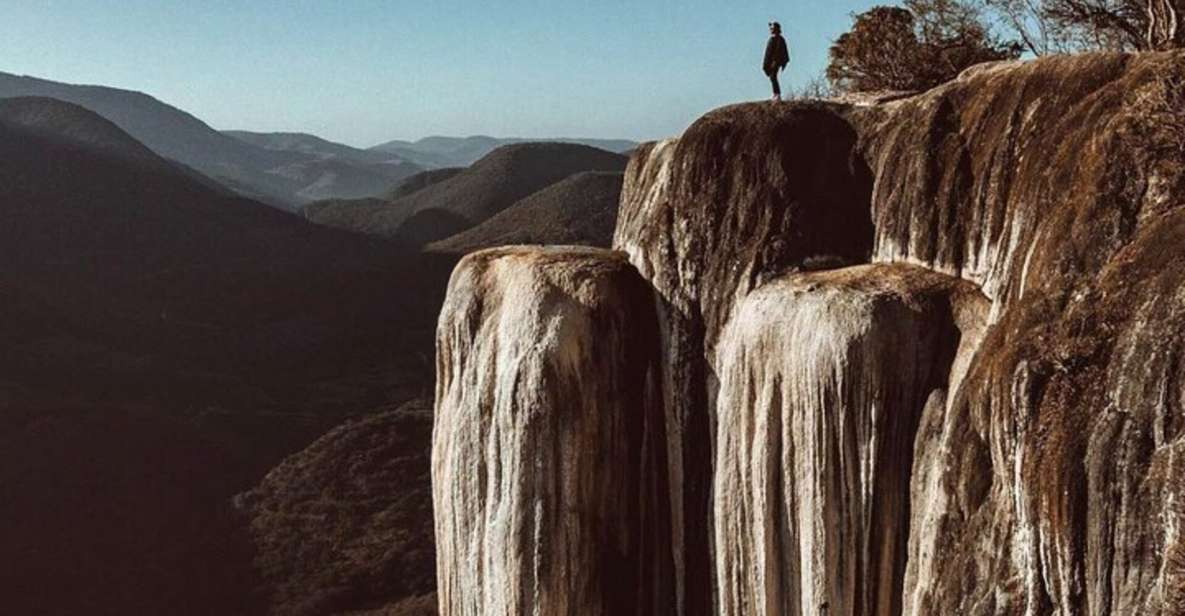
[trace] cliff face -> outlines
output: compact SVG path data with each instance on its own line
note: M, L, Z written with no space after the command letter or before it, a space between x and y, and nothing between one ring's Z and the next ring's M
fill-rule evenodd
M1185 71L1185 56L1178 54L1136 56L1078 56L984 70L931 94L864 113L867 156L877 178L872 207L876 233L873 260L914 262L976 282L993 302L992 324L962 385L952 389L944 411L929 417L916 447L915 513L911 531L911 575L904 588L907 611L1155 613L1165 605L1153 592L1155 575L1182 575L1180 567L1167 567L1163 555L1176 539L1164 529L1181 521L1169 496L1140 500L1139 491L1162 481L1155 469L1181 445L1179 430L1160 431L1156 416L1177 416L1174 356L1181 344L1177 328L1181 298L1154 279L1180 275L1181 264L1156 273L1126 271L1136 256L1171 248L1173 221L1184 201L1181 107L1165 89ZM980 495L968 486L987 486Z
M785 276L762 286L742 300L721 339L715 367L720 378L715 476L716 564L720 613L733 614L899 613L909 524L909 486L914 435L927 400L940 394L965 332L973 339L986 301L968 283L909 265L878 265Z
M664 539L668 513L661 406L657 384L658 339L651 291L620 255L596 249L508 248L479 252L464 259L454 274L438 329L437 413L434 431L433 476L438 558L438 589L442 613L471 615L661 613L672 601L669 548Z
M664 461L653 479L670 493L669 553L676 599L658 613L793 614L1178 614L1185 610L1185 461L1182 370L1185 264L1185 93L1185 54L1083 55L975 67L953 82L916 97L853 106L821 102L732 106L709 113L677 139L640 147L627 170L615 243L650 285L654 309L638 318L658 320L657 392L638 399L618 395L616 404L654 404L648 412L662 417ZM441 338L442 358L467 367L499 346L481 343L458 356ZM437 413L492 407L442 395Z

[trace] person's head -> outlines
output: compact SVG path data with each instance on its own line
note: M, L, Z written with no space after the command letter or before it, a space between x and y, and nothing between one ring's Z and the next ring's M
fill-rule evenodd
M778 22L774 21L769 23L770 33L775 35L781 33L781 27Z

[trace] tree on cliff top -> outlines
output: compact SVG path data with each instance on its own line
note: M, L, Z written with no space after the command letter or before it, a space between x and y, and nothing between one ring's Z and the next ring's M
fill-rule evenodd
M837 91L923 90L952 79L965 69L977 63L1017 58L1021 50L1018 44L999 41L991 32L977 7L964 0L906 0L905 8L878 6L856 16L852 30L840 36L831 48L827 77Z
M1135 51L1185 46L1185 0L980 0L989 13L1018 37L1028 51L1036 55L1087 50Z

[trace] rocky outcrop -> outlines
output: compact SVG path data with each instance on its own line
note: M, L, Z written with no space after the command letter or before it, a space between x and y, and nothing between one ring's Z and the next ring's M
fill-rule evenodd
M677 427L672 436L672 479L683 499L676 509L676 544L680 586L687 615L710 613L713 571L710 541L703 539L711 535L711 456L702 455L712 449L714 382L709 359L734 302L771 275L787 268L824 266L864 260L872 244L872 231L867 204L873 187L867 169L855 155L856 134L849 122L820 105L777 109L766 106L739 106L716 111L697 122L679 140L644 146L635 155L628 169L615 241L659 293L666 337L664 366L668 421Z
M1170 221L1184 201L1183 153L1170 135L1179 134L1181 117L1147 102L1176 76L1185 74L1185 55L1094 55L1057 58L979 74L929 94L866 115L867 152L878 180L872 206L877 232L874 260L916 262L978 283L993 302L991 325L960 388L951 391L944 409L927 417L917 444L909 576L904 587L906 612L1162 613L1166 605L1149 594L1173 539L1158 526L1174 526L1171 498L1138 500L1136 486L1156 482L1155 460L1173 450L1179 431L1156 438L1156 413L1175 414L1174 403L1152 395L1158 385L1169 392L1179 336L1147 337L1172 323L1181 302L1151 279L1175 273L1129 272L1123 294L1112 272L1125 267L1125 255L1169 245ZM1122 312L1155 305L1145 321Z
M670 549L664 540L668 514L663 421L658 384L658 337L651 291L620 254L581 248L509 248L483 251L464 258L454 274L438 328L438 376L432 471L436 522L439 604L444 615L589 614L661 613L672 601Z
M914 436L928 398L944 388L964 331L973 339L987 303L970 284L920 268L906 265L879 265L785 276L753 290L739 305L720 342L716 366L720 381L714 497L719 614L898 614L905 570Z
M1185 451L1184 329L1185 149L1185 53L1070 55L979 67L928 93L855 104L823 102L731 106L711 112L677 139L641 146L628 167L614 243L652 288L653 310L635 313L658 331L657 393L616 395L614 404L657 404L664 426L664 463L650 467L671 494L668 542L675 597L656 614L1179 614L1185 607L1185 559L1182 455ZM453 363L516 367L483 351L444 345L440 378L453 384ZM500 304L510 292L489 284L479 295ZM585 379L618 378L606 369L585 372ZM472 536L437 527L442 541ZM604 297L617 297L624 287L608 284ZM526 330L514 338L519 346L535 338ZM486 569L482 582L511 570ZM553 301L523 300L547 311ZM458 576L441 560L441 576Z

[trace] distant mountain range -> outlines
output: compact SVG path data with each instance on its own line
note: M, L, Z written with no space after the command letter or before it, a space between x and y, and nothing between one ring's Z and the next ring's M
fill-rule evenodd
M521 200L577 173L588 171L623 172L628 160L625 156L585 145L558 143L521 143L500 147L459 173L442 174L444 178L429 177L419 178L427 186L395 199L376 199L333 201L310 204L302 211L311 221L326 225L394 239L411 246L421 246L459 233L482 223Z
M143 93L101 86L75 85L0 72L0 98L27 97L46 97L72 103L99 114L157 154L204 174L239 194L276 206L290 209L322 199L354 199L384 195L405 178L424 170L468 166L501 145L530 141L523 139L429 137L415 142L395 141L368 149L355 148L303 133L264 133L216 130L193 115ZM630 141L559 139L554 141L586 144L616 152L636 146Z
M413 142L396 140L372 147L369 151L396 155L402 159L428 168L451 167L463 167L471 165L499 147L516 144L536 142L561 143L584 145L616 153L623 153L637 147L638 143L626 140L585 139L563 138L498 138L487 136L474 136L461 138L434 136Z

